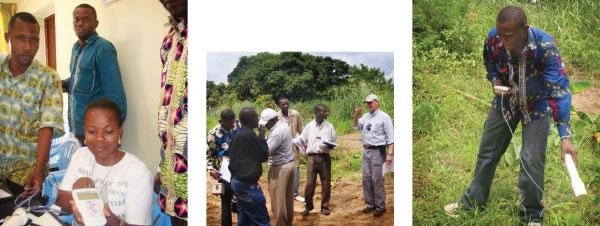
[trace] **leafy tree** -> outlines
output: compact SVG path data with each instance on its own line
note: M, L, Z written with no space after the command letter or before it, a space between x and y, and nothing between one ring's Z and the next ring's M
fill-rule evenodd
M386 80L385 76L384 78L385 73L378 68L371 68L361 63L360 67L353 65L349 70L350 80L354 82L360 81L364 81L368 83L380 85L392 85L392 79Z
M298 52L284 52L277 54L265 52L252 56L242 56L234 70L227 76L231 91L236 94L239 100L253 100L262 95L271 95L274 101L281 97L286 97L292 100L306 100L315 98L323 91L332 86L347 83L347 77L349 66L346 62L328 57L315 56Z

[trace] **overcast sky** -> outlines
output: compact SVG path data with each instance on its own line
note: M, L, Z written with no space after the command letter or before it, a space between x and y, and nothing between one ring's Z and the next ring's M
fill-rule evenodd
M347 62L350 66L364 64L371 68L376 67L383 71L385 73L385 77L389 79L394 76L394 54L391 52L306 52L312 55L321 56L329 56L335 59L339 59ZM227 83L227 76L235 67L238 61L241 56L249 56L257 54L257 52L207 52L207 80L213 81L216 83Z

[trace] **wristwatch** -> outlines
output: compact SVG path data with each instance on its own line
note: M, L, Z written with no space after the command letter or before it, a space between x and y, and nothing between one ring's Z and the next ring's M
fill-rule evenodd
M393 153L390 153L386 154L393 157Z

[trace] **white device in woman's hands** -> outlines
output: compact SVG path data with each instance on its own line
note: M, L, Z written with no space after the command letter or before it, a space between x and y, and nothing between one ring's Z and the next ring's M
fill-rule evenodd
M82 189L76 189L72 191L72 194L74 202L77 207L85 225L91 226L100 225L106 225L106 219L104 213L104 204L97 193L96 189L92 188L84 188Z

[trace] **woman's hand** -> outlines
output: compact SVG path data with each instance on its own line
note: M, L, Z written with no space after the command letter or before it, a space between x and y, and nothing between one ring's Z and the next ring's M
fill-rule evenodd
M120 225L120 218L113 213L112 212L110 209L109 205L105 203L104 206L104 214L106 218L107 222L107 224L105 225L112 226L116 226Z
M75 183L74 182L72 188L73 190L87 188L95 188L94 183L91 178L87 177L81 177L83 178L79 178ZM84 225L83 220L80 213L77 208L77 207L72 199L68 202L70 203L74 218L80 225Z
M95 188L94 182L93 182L91 178L87 177L81 177L83 178L79 178L75 183L74 182L72 188L73 190L77 189L88 188Z

